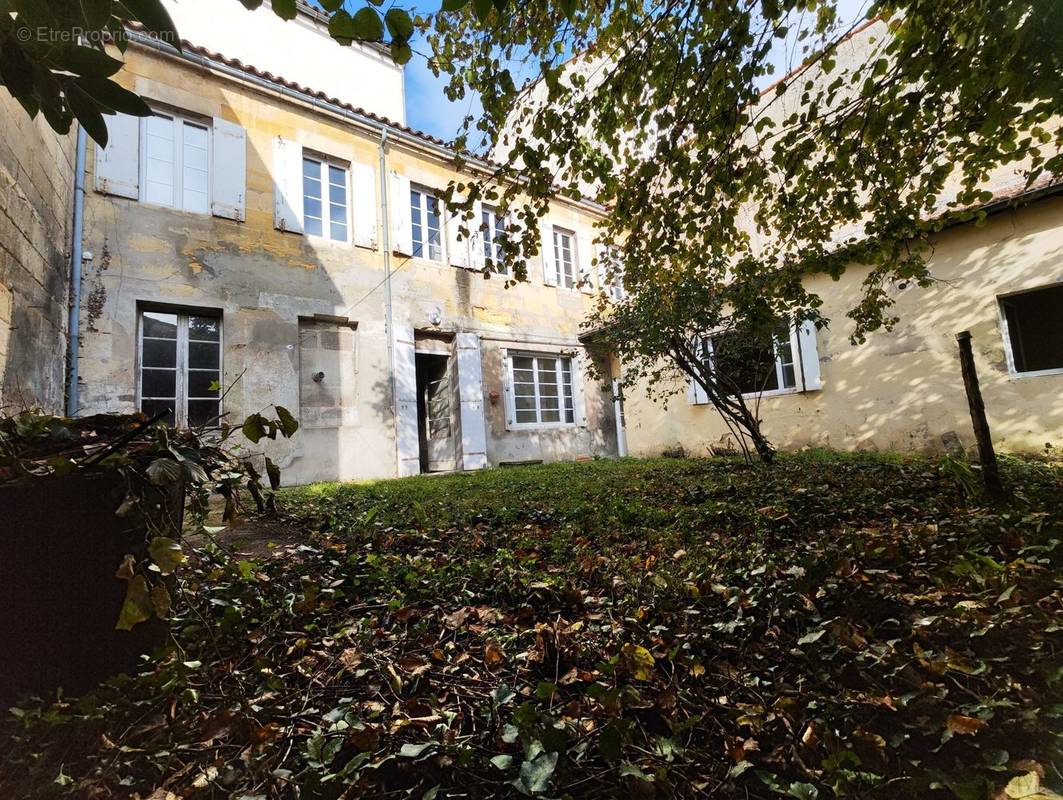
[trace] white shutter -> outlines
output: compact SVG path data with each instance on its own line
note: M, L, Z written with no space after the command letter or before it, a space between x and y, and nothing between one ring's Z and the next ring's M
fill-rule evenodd
M353 218L353 241L355 245L371 249L377 249L377 181L374 169L370 164L352 163L351 168L352 184L351 191Z
M483 209L481 201L475 201L473 207L473 217L469 224L471 237L469 242L470 260L470 268L481 271L485 268L484 238L483 223Z
M126 114L119 113L112 115L104 115L108 133L108 144L105 150L97 145L95 152L95 189L101 193L134 199L139 199L140 131L140 119Z
M708 397L707 393L700 383L691 376L687 376L687 399L689 404L694 405L702 405L708 403ZM696 339L692 344L695 352L700 354L703 353L704 344L699 347Z
M540 221L541 243L544 277L544 284L551 286L558 286L556 263L555 260L553 240L553 227L548 218Z
M406 324L395 324L393 335L393 349L395 374L396 410L395 430L399 477L420 474L420 458L418 424L416 361L413 326Z
M510 430L514 428L515 414L515 405L509 351L505 348L500 348L500 352L502 375L506 430Z
M273 141L273 164L275 215L275 227L279 230L302 234L303 230L303 150L301 145L297 142L276 136Z
M595 245L595 257L597 264L597 273L598 287L603 293L610 294L608 279L608 262L606 249L601 245Z
M212 130L212 155L213 165L211 213L215 216L241 221L246 219L246 137L244 127L219 118L214 118Z
M804 391L818 390L822 388L821 370L817 345L817 330L815 324L809 321L804 321L800 326L797 332L798 351L794 354L797 360L802 384L800 388Z
M411 214L411 188L409 179L395 171L390 172L390 187L389 210L391 217L391 245L394 252L408 256L413 254L413 248Z
M590 236L581 231L576 235L576 253L579 289L586 294L593 294L595 290L592 263L593 248Z
M447 241L448 262L453 266L463 268L468 268L470 264L469 242L468 238L462 237L459 231L463 221L460 211L456 211L441 201L444 218L444 223ZM456 202L460 199L456 197ZM470 220L469 225L473 225Z
M587 427L585 381L581 355L577 354L572 357L571 361L574 415L576 425L580 427Z
M474 333L458 333L456 337L460 411L460 421L462 456L462 469L467 470L483 469L487 466L486 449L486 431L482 377L481 353L479 336Z

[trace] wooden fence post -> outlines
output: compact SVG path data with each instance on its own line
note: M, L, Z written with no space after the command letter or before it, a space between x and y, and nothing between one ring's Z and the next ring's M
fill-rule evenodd
M981 469L986 490L992 499L1002 499L1006 494L1000 476L998 464L992 442L990 430L981 393L973 355L971 336L970 331L963 331L955 335L959 348L961 371L967 396L973 428L978 447Z

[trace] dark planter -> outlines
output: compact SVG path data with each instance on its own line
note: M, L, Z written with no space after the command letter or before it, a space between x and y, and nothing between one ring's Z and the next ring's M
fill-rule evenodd
M66 694L79 694L111 675L136 669L140 657L165 641L167 624L157 618L137 625L132 631L114 630L128 584L114 576L125 554L144 555L147 527L141 515L121 517L115 515L125 496L125 480L115 471L31 480L0 486L0 700L6 701L27 693L50 693L61 686ZM160 493L159 512L169 514L180 531L181 495L167 498Z

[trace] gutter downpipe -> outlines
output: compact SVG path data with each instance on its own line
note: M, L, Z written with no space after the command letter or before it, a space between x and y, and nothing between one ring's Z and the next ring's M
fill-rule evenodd
M77 135L74 186L74 199L70 272L71 288L68 327L68 379L66 395L66 416L75 417L79 407L78 388L79 373L80 313L82 273L85 176L87 137L85 129L79 125Z
M389 129L382 126L379 147L380 190L381 196L381 237L385 274L384 278L385 332L387 352L388 374L395 439L395 460L397 475L400 467L400 461L398 427L398 404L395 368L391 264L390 226L388 196L389 183L387 173L386 151Z

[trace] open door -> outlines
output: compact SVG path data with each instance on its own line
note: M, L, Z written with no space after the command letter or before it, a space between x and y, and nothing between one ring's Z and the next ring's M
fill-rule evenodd
M457 405L454 388L454 378L455 372L452 355L439 353L417 353L417 358L419 434L420 438L421 468L423 472L451 471L457 469L457 448L458 436Z

